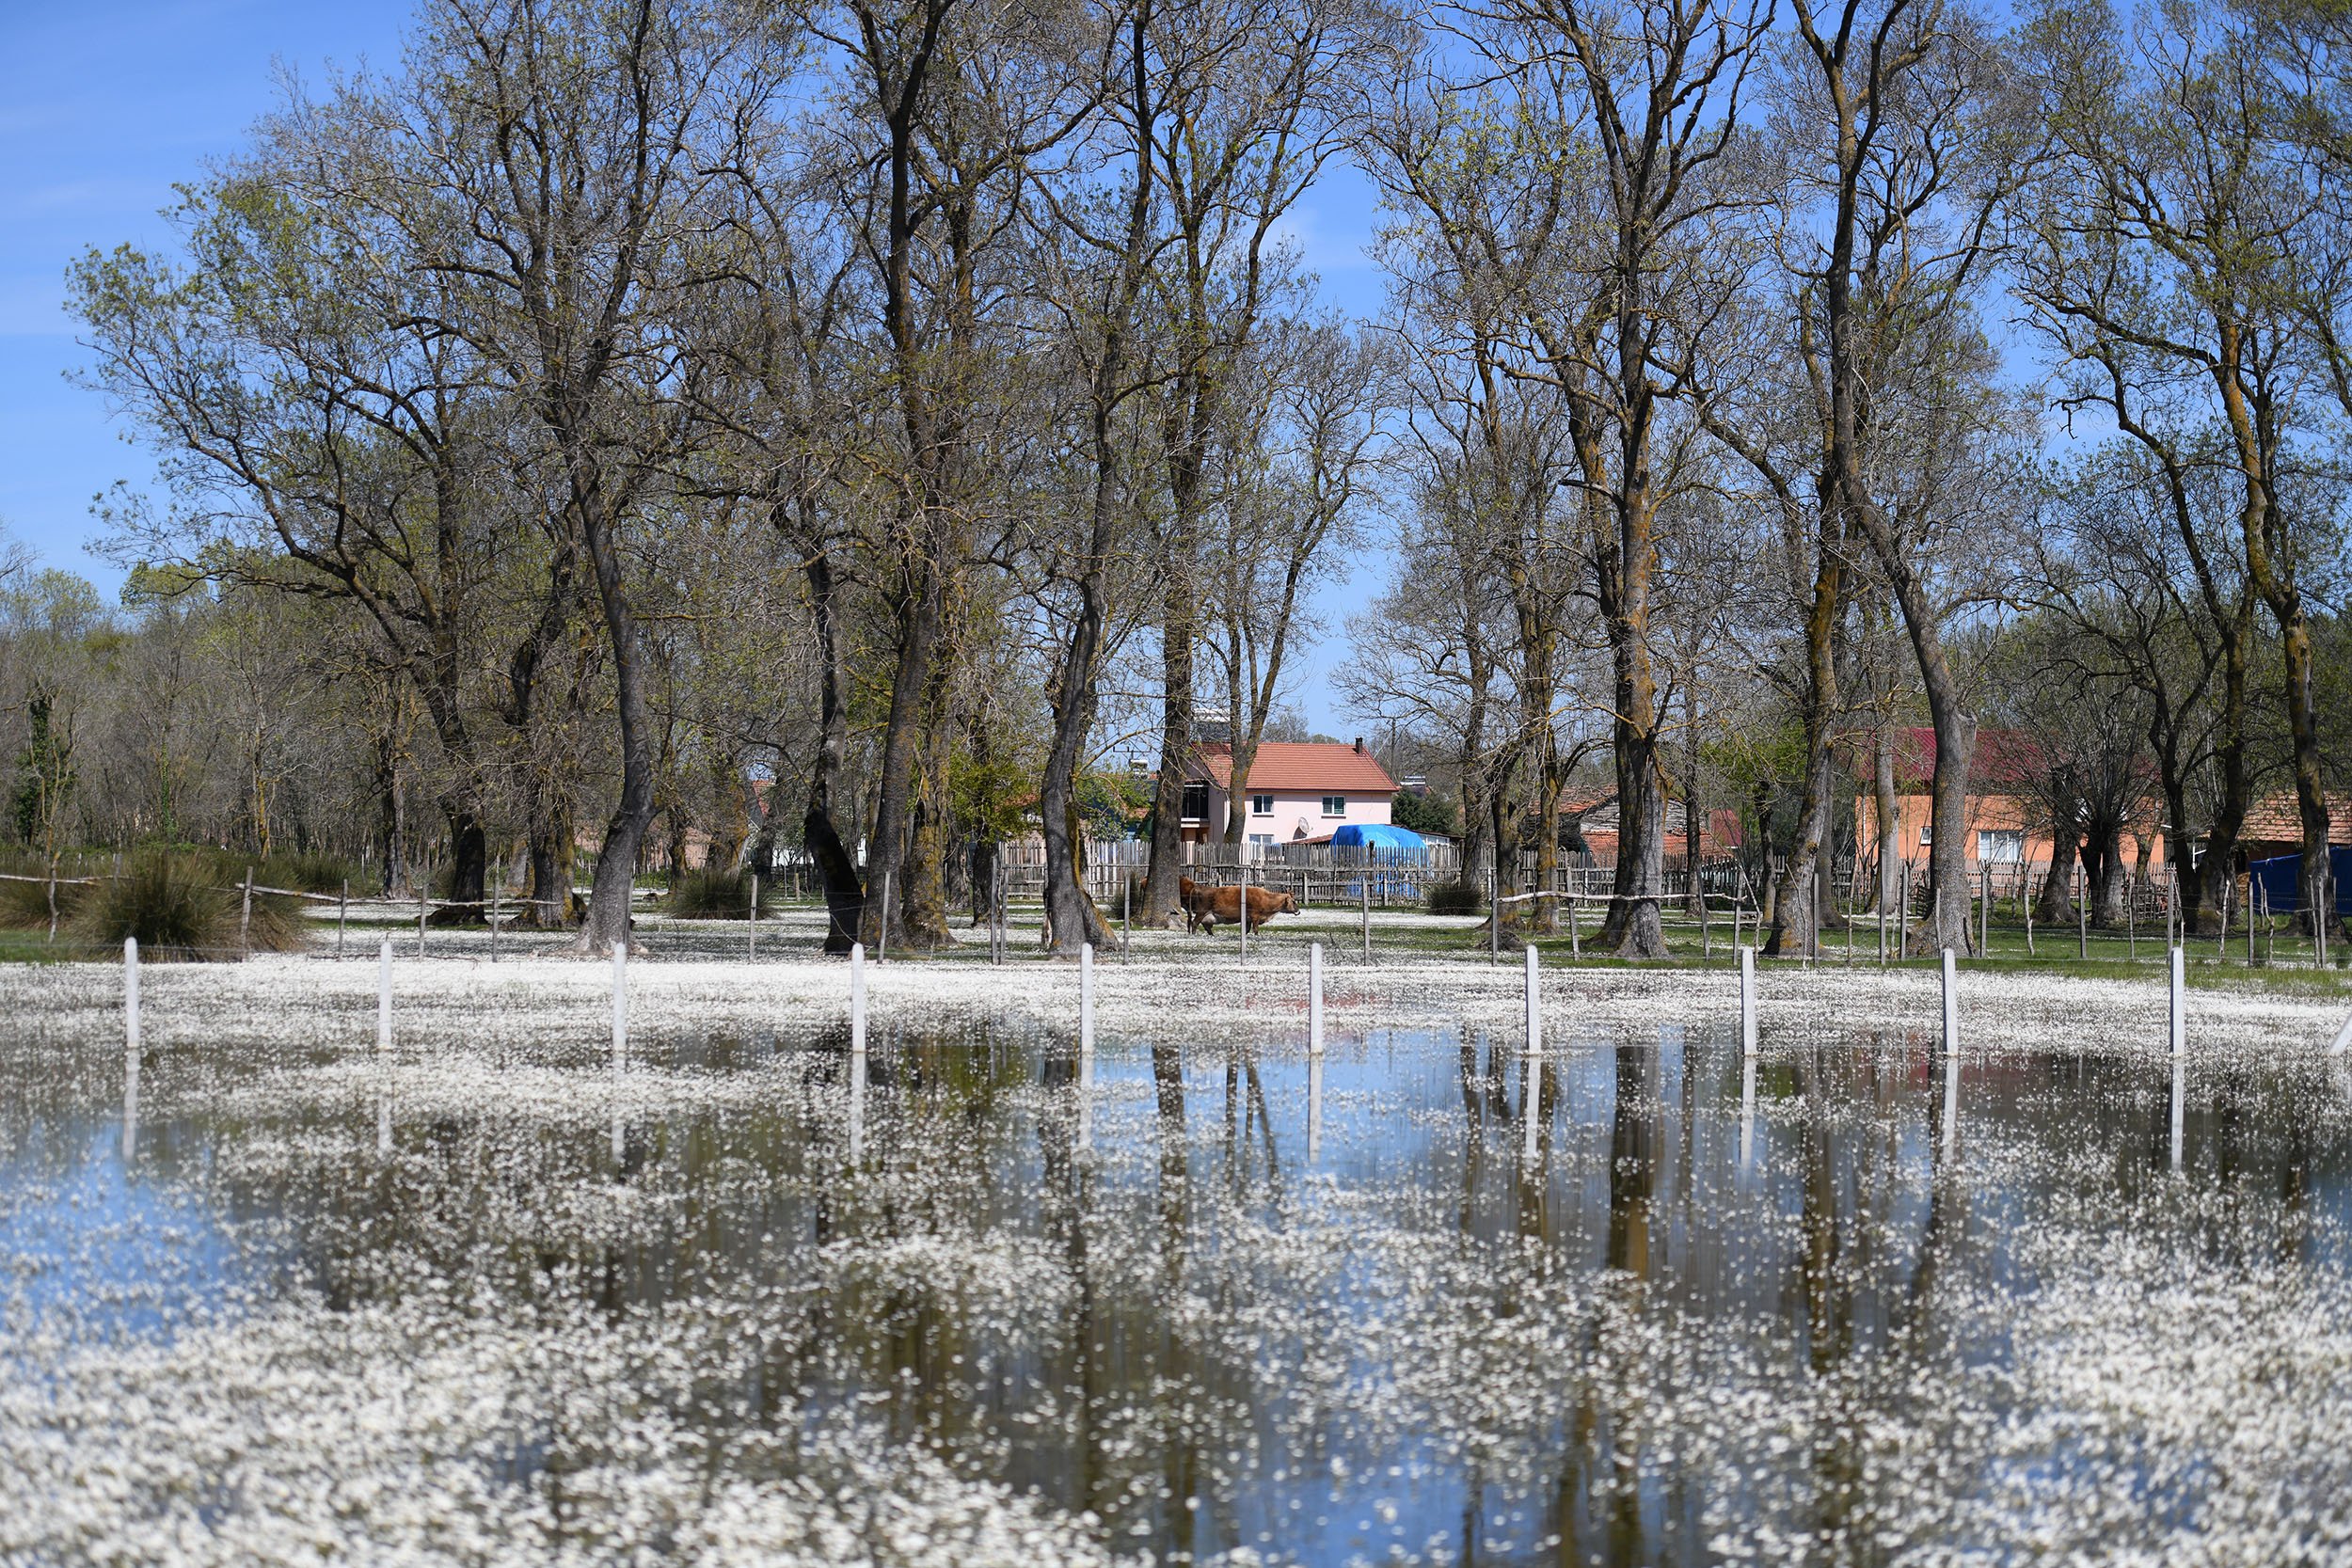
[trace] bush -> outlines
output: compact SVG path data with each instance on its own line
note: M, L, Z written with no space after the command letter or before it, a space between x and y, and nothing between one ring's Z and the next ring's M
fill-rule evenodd
M1427 895L1428 912L1440 915L1474 915L1484 913L1486 908L1484 889L1471 881L1432 884Z
M748 920L751 912L751 876L739 871L685 870L675 875L662 905L664 912L678 919ZM763 908L770 903L770 888L763 886L761 900Z
M136 858L120 877L95 882L77 902L70 930L76 941L109 948L119 947L126 937L136 937L143 959L232 959L240 957L241 891L216 882L215 868L200 857L153 852ZM298 900L279 895L255 895L246 943L255 952L294 951L304 944L304 925Z

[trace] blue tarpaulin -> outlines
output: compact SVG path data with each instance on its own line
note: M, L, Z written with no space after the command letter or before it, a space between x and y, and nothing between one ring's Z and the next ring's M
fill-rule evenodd
M1329 842L1334 849L1366 850L1369 864L1380 868L1426 866L1428 860L1428 845L1420 833L1391 825L1348 824L1336 829ZM1392 897L1419 899L1423 895L1416 878L1397 878L1384 869L1375 879L1383 904ZM1345 884L1343 896L1359 897L1364 893L1359 881Z
M2261 888L2270 912L2280 913L2297 912L2301 908L2299 883L2300 855L2287 855L2254 861L2249 863L2250 881ZM2329 851L2336 913L2352 916L2352 846L2331 846Z
M1368 847L1375 850L1375 859L1383 863L1418 863L1426 858L1427 843L1418 832L1390 825L1367 824L1348 824L1336 829L1330 841L1334 847Z

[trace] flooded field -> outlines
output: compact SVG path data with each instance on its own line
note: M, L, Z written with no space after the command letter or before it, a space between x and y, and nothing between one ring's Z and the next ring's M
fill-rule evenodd
M2158 984L1985 982L1954 1080L1939 1049L1930 975L1769 975L1762 1054L1746 1065L1722 974L1553 974L1541 1058L1523 1055L1515 977L1460 962L1336 973L1325 1058L1309 1060L1295 974L1108 969L1094 1055L1079 1056L1068 971L877 972L867 1053L850 1054L840 965L643 965L626 1059L614 1064L600 974L565 963L404 965L393 1052L374 1050L373 965L284 962L147 973L146 1045L132 1091L115 970L91 965L0 975L0 1561L1631 1563L2352 1561L2352 1071L2323 1053L2341 1006L2200 993L2184 1070L2166 1053Z

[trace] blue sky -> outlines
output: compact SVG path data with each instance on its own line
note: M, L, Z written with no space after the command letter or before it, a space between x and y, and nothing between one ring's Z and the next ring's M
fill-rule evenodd
M92 497L119 478L143 488L153 468L146 452L125 443L100 397L67 383L66 372L83 361L63 309L65 268L87 245L167 245L171 234L157 214L173 200L173 184L198 176L206 159L237 147L246 125L277 102L278 64L316 80L326 65L391 64L408 6L389 0L153 0L144 3L0 0L0 522L56 566L90 577L111 593L121 574L87 554Z
M252 120L278 104L281 69L315 84L332 68L393 67L410 6L406 0L155 0L143 3L0 0L0 526L41 553L46 563L90 578L111 597L122 574L86 549L96 535L90 500L119 480L151 490L153 466L96 395L65 379L84 359L63 308L65 268L87 245L168 247L173 236L158 213L173 201L173 184L199 176L207 160L236 149ZM1361 251L1373 223L1372 196L1360 178L1337 169L1298 214L1294 231L1331 303L1359 315L1379 309L1380 275ZM1318 598L1328 630L1322 645L1302 657L1298 701L1313 725L1352 735L1322 678L1340 648L1343 616L1382 585L1386 559L1368 560Z

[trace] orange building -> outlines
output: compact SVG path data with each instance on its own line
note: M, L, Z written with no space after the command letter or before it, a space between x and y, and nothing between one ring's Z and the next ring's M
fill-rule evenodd
M1988 729L1979 732L1965 800L1966 863L1972 875L1980 867L2048 866L2056 847L2035 788L2042 767L2041 748L2030 737L2010 730ZM1932 848L1932 798L1930 792L1936 753L1933 729L1916 726L1899 733L1896 751L1896 828L1902 860L1923 866ZM2166 847L2159 811L2152 805L2126 828L2121 847L2124 864L2137 870L2143 839L2152 875L2165 864ZM1875 792L1867 789L1855 799L1855 824L1866 856L1874 852L1880 837Z

